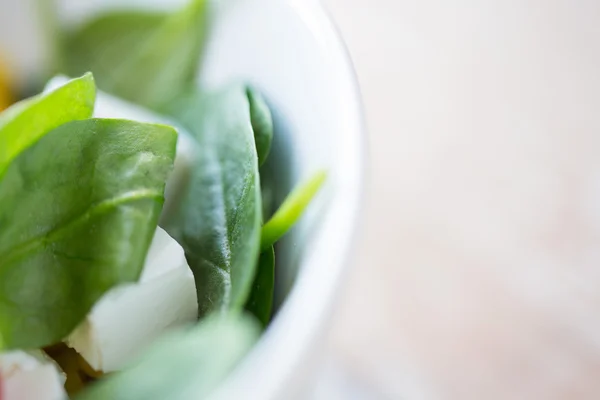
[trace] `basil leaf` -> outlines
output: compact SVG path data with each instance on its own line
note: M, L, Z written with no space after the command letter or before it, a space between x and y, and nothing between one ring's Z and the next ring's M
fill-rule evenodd
M271 113L269 108L260 94L252 88L247 88L246 91L248 98L250 109L251 121L254 132L259 162L259 165L263 165L267 158L270 152L273 136L273 125Z
M260 254L256 275L248 301L245 308L249 313L253 314L262 325L263 329L267 326L271 318L274 292L275 278L275 254L273 246Z
M229 317L222 319L211 317L200 322L196 327L175 333L161 339L135 364L130 368L107 377L78 396L75 400L182 400L206 398L222 383L257 340L259 331L255 323L247 317Z
M95 98L95 86L92 74L87 74L82 77L71 81L51 92L28 99L14 105L0 115L0 180L8 166L15 157L25 149L34 143L51 130L69 121L85 119L92 117Z
M72 75L84 71L91 70L95 74L99 87L103 90L138 104L156 109L166 104L192 83L199 66L200 57L207 29L207 0L191 0L187 6L174 13L118 12L103 16L82 27L77 31L68 33L65 44L67 73Z
M184 248L189 265L194 273L198 295L200 316L214 310L241 309L245 304L254 279L259 251L262 210L257 153L251 121L249 101L244 88L236 86L214 93L195 93L184 97L173 105L173 115L192 135L198 143L196 158L187 191L174 217L165 223L165 228Z
M322 171L317 173L306 182L293 190L287 197L271 219L263 226L261 234L261 251L267 250L289 231L298 220L326 180L326 173Z
M20 154L9 167L0 185L0 333L7 348L37 348L57 342L70 333L103 294L115 285L138 280L162 207L166 178L173 165L177 137L174 129L165 126L136 123L130 121L89 119L65 124L48 133L37 143Z

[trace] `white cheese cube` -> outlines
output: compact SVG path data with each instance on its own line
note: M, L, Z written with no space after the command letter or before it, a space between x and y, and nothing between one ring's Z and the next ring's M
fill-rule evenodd
M2 380L3 400L65 400L67 397L64 387L64 383L66 378L54 361L45 355L42 351L37 350L28 352L20 351L14 351L0 354L0 373Z
M147 346L171 328L190 324L196 321L198 313L196 289L193 274L188 266L181 246L159 227L156 232L148 254L141 278L137 283L120 286L107 293L95 306L82 324L67 339L67 344L78 352L97 371L111 372L121 369L145 350Z

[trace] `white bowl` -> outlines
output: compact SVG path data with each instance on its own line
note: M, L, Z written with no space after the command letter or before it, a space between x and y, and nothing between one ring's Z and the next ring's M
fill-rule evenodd
M281 306L274 321L255 348L216 395L219 399L283 399L304 398L314 364L318 359L337 290L349 261L349 254L360 206L364 147L362 109L352 66L343 44L320 3L315 0L231 0L220 3L200 76L201 83L206 86L217 86L233 80L247 81L259 89L273 108L277 136L274 145L272 167L276 169L281 197L296 183L320 168L328 169L327 188L297 229L282 242L278 250L277 302ZM35 66L41 64L45 56L39 41L31 33L37 29L31 18L33 0L0 0L0 45L17 63L23 79L35 72ZM80 21L99 8L138 5L157 7L172 7L186 0L60 0L60 15L71 22Z

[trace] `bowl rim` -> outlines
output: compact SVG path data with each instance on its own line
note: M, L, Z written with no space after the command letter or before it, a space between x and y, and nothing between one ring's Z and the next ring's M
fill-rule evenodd
M284 2L289 5L313 34L317 43L328 49L328 59L335 67L337 73L335 77L344 93L343 99L344 119L344 145L337 149L342 152L343 189L343 221L335 230L329 229L335 235L328 235L325 241L318 243L318 249L302 260L302 266L324 258L331 262L318 262L325 267L320 274L306 274L301 267L297 280L278 314L256 345L213 396L217 398L228 399L240 397L234 393L243 393L242 398L255 398L263 400L275 399L297 370L309 353L308 349L315 343L331 318L334 303L350 267L349 263L360 223L364 199L364 181L367 150L366 141L366 128L361 93L350 55L336 26L325 7L319 0L271 0ZM305 293L316 289L319 294L307 302Z
M335 23L326 7L318 0L283 0L295 11L312 32L319 43L328 48L330 60L338 70L337 78L346 92L344 108L348 111L345 115L344 144L342 150L345 189L343 198L345 208L343 226L338 228L335 237L328 237L325 243L319 243L319 249L303 259L297 280L277 315L259 341L221 387L213 394L212 399L226 399L237 398L241 392L247 398L266 400L288 398L281 391L291 380L314 344L327 326L333 314L333 306L350 266L350 261L362 222L362 212L365 199L365 184L367 151L366 134L366 121L359 82L350 53ZM321 258L332 260L319 275L303 273L303 266ZM308 290L317 291L319 295L307 302L305 294Z

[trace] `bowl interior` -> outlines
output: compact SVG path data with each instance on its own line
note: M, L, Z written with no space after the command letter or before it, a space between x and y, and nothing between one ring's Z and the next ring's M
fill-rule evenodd
M267 171L276 179L277 198L280 202L291 187L320 169L327 169L328 180L325 188L295 230L282 241L278 249L277 272L277 305L286 300L281 312L255 351L260 354L260 360L248 360L260 369L241 367L235 388L242 390L245 384L262 388L264 398L271 398L275 388L296 366L305 348L323 324L341 273L344 268L360 200L362 161L362 114L352 69L343 46L329 20L316 0L231 0L221 2L216 12L202 68L198 76L200 84L206 87L214 87L234 81L245 81L259 89L272 107L276 131L276 138ZM36 66L46 58L39 20L33 10L36 0L23 0L11 2L0 2L0 52L4 51L14 60L23 80L36 74ZM139 6L172 7L186 0L59 0L60 13L67 23L77 23L102 8Z

